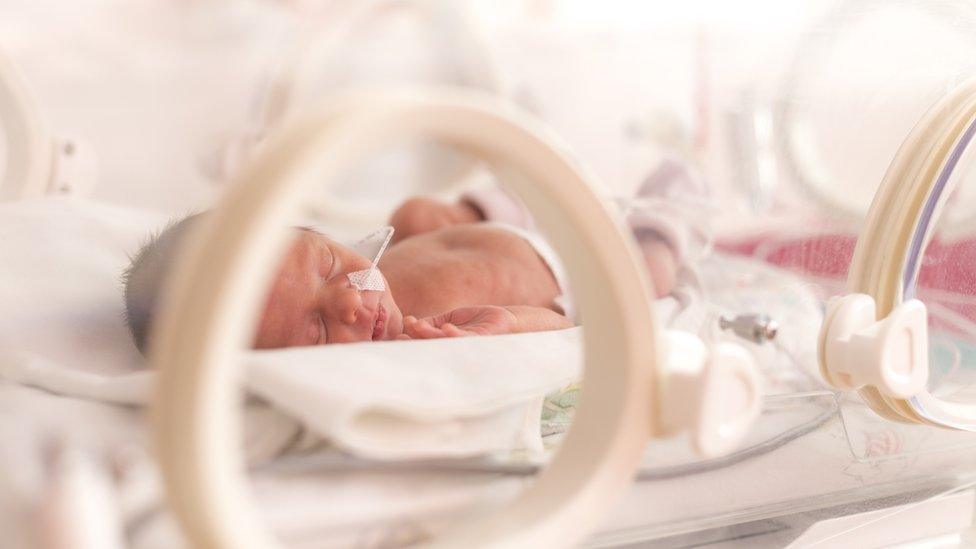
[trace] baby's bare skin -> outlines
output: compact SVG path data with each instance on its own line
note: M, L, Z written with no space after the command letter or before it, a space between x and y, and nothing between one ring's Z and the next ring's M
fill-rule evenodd
M531 245L515 233L480 223L480 214L466 203L445 204L428 199L412 199L399 208L391 218L396 238L379 262L379 269L387 282L386 292L360 291L352 287L345 275L369 267L370 260L321 234L302 230L289 250L273 284L255 338L255 347L264 348L375 340L450 337L550 330L569 327L574 324L553 306L560 290L553 273ZM662 254L660 265L674 269L666 246L652 253Z
M386 277L397 300L405 314L417 317L427 317L457 308L481 305L520 305L550 308L559 293L559 288L549 268L526 241L512 232L482 224L464 224L424 233L401 240L387 251L378 266Z

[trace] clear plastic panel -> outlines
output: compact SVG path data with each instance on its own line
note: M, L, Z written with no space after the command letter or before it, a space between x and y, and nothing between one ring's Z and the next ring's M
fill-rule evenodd
M299 45L301 53L290 74L285 75L289 89L287 105L283 107L287 114L299 113L338 91L358 88L373 89L410 85L458 86L476 88L493 94L494 67L486 64L483 58L487 55L475 29L463 28L470 22L463 16L467 7L458 7L438 16L431 15L422 3L398 2L373 2L371 6L359 8L360 14L351 28L335 25L327 18L317 23L325 29ZM390 209L412 195L450 191L473 174L477 163L470 156L428 140L412 139L408 143L391 146L351 172L337 188L335 194L349 203L373 209L379 205Z
M974 65L969 52L975 41L972 31L976 20L976 10L962 2L938 2L858 0L838 3L807 29L800 40L778 94L779 157L799 188L801 198L856 224L865 215L883 175L896 150L922 113L956 80L970 73Z
M976 8L966 2L946 1L939 2L856 0L818 3L795 20L789 48L768 50L779 27L765 36L737 43L732 38L727 45L733 52L755 47L752 54L766 63L746 82L737 74L736 93L722 101L725 143L723 155L730 167L725 175L735 189L722 202L726 213L719 222L718 249L745 254L803 275L824 299L844 291L855 243L875 193L899 147L919 119L946 90L971 73L976 66L968 52L976 42ZM973 209L957 208L946 214L961 219L971 216ZM727 69L716 68L719 79Z

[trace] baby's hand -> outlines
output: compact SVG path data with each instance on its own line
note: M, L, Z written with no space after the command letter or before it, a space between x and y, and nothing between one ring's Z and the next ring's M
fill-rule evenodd
M506 308L498 306L475 306L460 308L440 315L418 319L412 316L404 317L404 332L406 337L401 338L426 339L512 333L517 325L517 317Z

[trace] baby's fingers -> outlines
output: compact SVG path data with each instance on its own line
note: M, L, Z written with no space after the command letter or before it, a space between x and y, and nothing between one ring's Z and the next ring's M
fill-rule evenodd
M423 325L423 321L419 320L415 317L413 315L404 317L403 322L403 335L409 338L422 338L421 326Z
M472 333L461 329L453 324L449 323L443 323L440 327L443 332L449 337L463 337L473 335Z
M429 339L446 337L446 334L442 330L431 325L427 319L414 320L414 321L405 324L405 330L408 335L413 338L418 338Z

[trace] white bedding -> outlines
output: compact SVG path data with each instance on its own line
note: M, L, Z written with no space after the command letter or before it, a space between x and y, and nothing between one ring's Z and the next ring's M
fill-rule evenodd
M581 367L581 328L560 331L464 339L386 342L249 352L242 357L246 370L246 389L321 438L355 454L382 459L407 459L437 457L463 457L513 451L538 458L543 452L540 423L543 396L579 379ZM144 406L149 404L155 373L142 368L120 374L83 371L27 353L0 349L0 380L68 397L120 405ZM273 449L258 452L266 457Z

